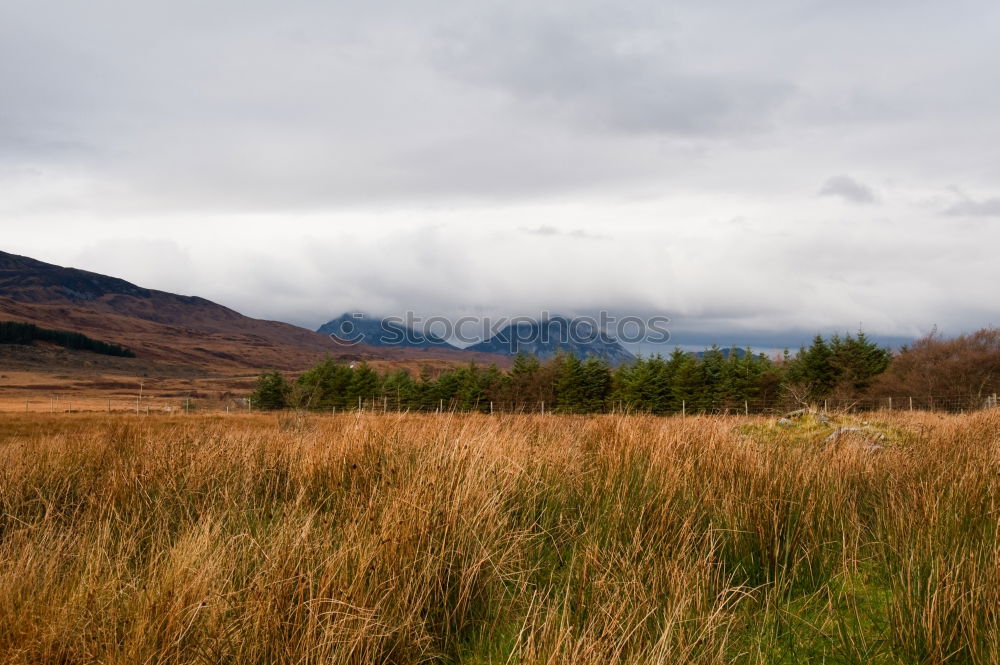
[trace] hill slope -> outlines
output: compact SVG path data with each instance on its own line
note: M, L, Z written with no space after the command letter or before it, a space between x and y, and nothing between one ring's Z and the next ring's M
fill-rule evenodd
M199 365L262 368L302 369L327 352L340 359L403 361L411 360L413 350L374 347L341 343L325 335L282 322L254 319L206 299L144 288L121 279L87 271L53 265L22 256L0 252L0 319L32 323L42 327L76 331L95 338L128 346L140 357ZM434 357L453 362L467 362L469 357L459 351L434 350Z

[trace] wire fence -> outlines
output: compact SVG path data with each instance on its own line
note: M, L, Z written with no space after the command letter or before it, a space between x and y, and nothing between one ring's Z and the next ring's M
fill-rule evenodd
M659 415L779 415L804 406L829 412L912 411L928 411L958 413L999 407L997 394L982 395L892 396L874 398L828 399L809 405L795 404L787 401L761 400L728 401L719 403L679 400L665 408L652 409L620 401L606 403L599 408L576 412L595 413L653 413ZM139 397L91 397L59 394L19 398L11 397L0 400L0 412L56 413L109 413L143 415L225 414L233 415L259 412L263 410L248 398L211 399L201 398L145 396ZM471 404L445 399L406 404L386 396L374 396L347 405L286 409L318 414L357 413L396 413L407 412L418 413L471 412L500 414L523 413L527 414L564 413L571 410L540 400L536 402L484 400Z

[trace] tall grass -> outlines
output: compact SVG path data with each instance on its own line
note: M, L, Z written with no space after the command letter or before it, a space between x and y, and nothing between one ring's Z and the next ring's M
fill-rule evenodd
M15 416L0 421L0 663L771 663L775 662L1000 663L1000 419L995 412L969 416L893 415L878 427L889 435L879 450L849 436L824 446L820 427L774 428L759 420L710 418L397 415L186 417Z

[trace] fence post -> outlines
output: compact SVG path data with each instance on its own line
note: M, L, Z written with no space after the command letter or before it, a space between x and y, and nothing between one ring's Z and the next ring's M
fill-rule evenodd
M541 402L541 410L540 412L543 416L545 412L545 404L544 400L542 401Z
M686 400L682 400L682 417L686 417Z
M913 400L911 395L908 399L909 399L909 410L912 411L913 409Z
M888 397L888 407L891 412L892 409L892 396Z
M494 414L494 410L493 401L490 401L490 414Z

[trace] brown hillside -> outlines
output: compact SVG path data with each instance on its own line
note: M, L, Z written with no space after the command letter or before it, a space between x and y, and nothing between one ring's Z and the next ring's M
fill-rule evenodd
M340 360L378 360L409 365L424 359L460 363L471 361L504 363L504 358L490 354L474 354L457 351L384 348L344 344L318 333L286 323L254 319L206 299L143 288L120 279L82 270L57 266L21 256L0 252L0 319L32 323L46 328L77 331L94 338L128 346L141 358L169 361L199 366L298 369L306 368L327 352Z

